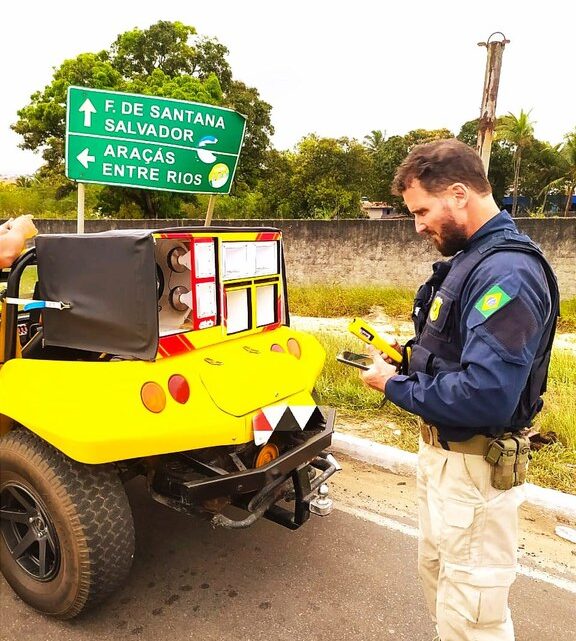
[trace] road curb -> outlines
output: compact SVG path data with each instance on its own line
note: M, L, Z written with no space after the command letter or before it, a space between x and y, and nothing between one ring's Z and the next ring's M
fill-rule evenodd
M355 459L378 466L397 474L405 476L414 476L416 472L417 454L341 432L334 432L332 442L332 449L337 452L341 452ZM535 506L576 519L576 495L569 494L528 483L525 483L525 503Z

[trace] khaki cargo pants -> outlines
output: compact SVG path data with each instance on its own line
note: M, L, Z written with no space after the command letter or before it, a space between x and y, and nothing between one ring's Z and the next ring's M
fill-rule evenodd
M514 641L514 632L508 604L509 589L516 576L518 529L517 509L523 500L524 491L522 486L503 491L492 488L490 482L490 465L479 455L463 454L428 445L421 440L418 467L418 494L420 531L418 568L428 606L442 641Z

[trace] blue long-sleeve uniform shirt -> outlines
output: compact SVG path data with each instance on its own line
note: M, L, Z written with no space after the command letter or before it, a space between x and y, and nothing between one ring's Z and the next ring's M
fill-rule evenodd
M453 441L465 440L477 433L489 433L496 429L509 427L521 394L525 386L551 310L550 294L544 270L539 259L535 256L524 252L502 250L494 253L481 262L470 276L461 296L459 326L463 348L458 371L441 372L434 376L419 372L409 376L397 375L387 381L385 394L389 400L440 428L442 438ZM490 220L471 237L465 250L452 260L457 261L493 233L506 229L516 230L515 223L504 210ZM486 318L482 311L483 298L495 287L505 295L499 301L505 303Z

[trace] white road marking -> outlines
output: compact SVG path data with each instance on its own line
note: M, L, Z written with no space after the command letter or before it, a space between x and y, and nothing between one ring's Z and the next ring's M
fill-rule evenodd
M339 510L350 514L357 517L374 523L392 530L399 531L414 538L418 538L418 528L411 526L373 512L350 506L342 503L338 501L334 501L334 506Z
M519 565L517 569L518 574L520 574L530 578L548 583L572 593L576 594L576 582L556 576L554 576L540 570L522 565Z
M376 524L391 530L398 531L414 538L418 538L418 528L405 524L385 516L359 508L350 506L335 500L334 504L335 508L359 518ZM542 581L569 592L576 594L576 582L562 577L552 575L540 570L519 564L517 568L518 575L519 574L535 580Z

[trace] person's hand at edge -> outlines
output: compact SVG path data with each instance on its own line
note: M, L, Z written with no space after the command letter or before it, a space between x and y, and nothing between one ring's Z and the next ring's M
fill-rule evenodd
M15 219L11 219L11 225L10 229L14 230L16 229L20 231L26 240L33 238L38 232L37 228L32 221L33 217L29 214L19 216Z

